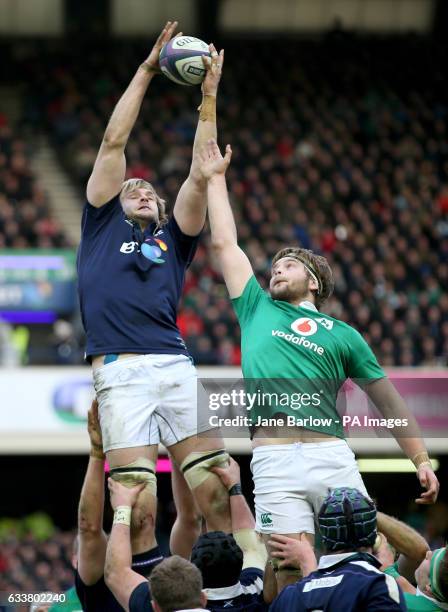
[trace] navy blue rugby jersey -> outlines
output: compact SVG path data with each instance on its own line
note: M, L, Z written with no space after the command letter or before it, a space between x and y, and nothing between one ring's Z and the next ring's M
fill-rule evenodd
M320 558L319 569L293 585L285 587L271 605L269 612L406 612L406 607L403 594L394 578L385 574L378 569L380 564L372 555L360 553L345 553L324 556Z
M173 215L165 226L156 231L156 224L151 224L143 233L138 224L125 217L118 195L98 209L86 202L82 218L82 234L77 256L78 286L82 319L87 336L86 357L102 354L121 353L188 354L176 323L178 303L182 292L186 269L192 261L198 244L199 236L192 237L182 233Z
M205 589L207 596L207 601L206 608L212 612L267 612L269 607L264 601L263 596L263 577L264 573L260 568L250 568L242 569L239 582L234 586L214 589Z

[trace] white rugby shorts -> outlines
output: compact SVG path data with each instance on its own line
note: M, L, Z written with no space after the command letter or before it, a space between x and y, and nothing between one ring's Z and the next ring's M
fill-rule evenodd
M104 451L163 443L166 447L211 428L205 423L198 423L197 396L197 372L190 359L184 355L149 354L118 360L93 370L94 385L99 405L99 414L103 440Z
M304 532L315 534L315 521L323 501L331 489L344 486L355 488L368 495L357 465L354 454L344 439L317 443L301 443L259 446L254 448L251 469L253 474L256 518L256 530L262 533L293 534Z

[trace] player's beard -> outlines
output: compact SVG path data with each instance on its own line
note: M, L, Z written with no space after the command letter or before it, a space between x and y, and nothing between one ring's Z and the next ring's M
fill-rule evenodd
M137 211L133 218L137 221L142 221L148 223L157 223L158 221L158 215L156 212L150 211L146 211L140 213L138 212Z
M280 300L288 302L292 302L305 299L309 294L309 279L305 279L301 281L290 281L282 282L273 286L270 291L271 297L275 300Z
M138 223L142 223L146 225L149 225L153 223L158 223L159 217L158 210L153 210L148 209L140 211L137 210L130 218Z

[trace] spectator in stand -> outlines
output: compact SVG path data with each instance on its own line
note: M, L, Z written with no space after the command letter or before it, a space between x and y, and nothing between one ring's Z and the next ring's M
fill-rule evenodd
M59 222L51 216L46 201L45 195L32 172L30 165L30 152L22 139L14 136L13 129L4 123L0 128L0 248L41 248L68 247L69 243L62 231Z

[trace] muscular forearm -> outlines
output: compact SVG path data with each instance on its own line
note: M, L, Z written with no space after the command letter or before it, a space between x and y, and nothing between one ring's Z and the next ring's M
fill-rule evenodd
M200 162L198 155L199 152L209 139L217 139L216 108L216 95L207 94L203 96L199 114L199 118L194 140L192 160L190 175L196 180L206 185L199 168Z
M425 539L416 531L406 524L396 519L381 512L377 512L377 522L378 530L385 535L389 543L401 554L409 558L419 562L423 560L429 548L429 546Z
M104 496L104 460L98 457L90 456L87 470L81 493L78 512L78 527L80 533L98 531L102 530L103 520Z
M130 526L122 524L118 524L114 523L112 528L107 547L105 565L105 575L108 581L114 580L114 577L119 577L122 571L126 569L130 569L132 564L132 555L130 539Z
M223 174L213 176L209 181L207 190L209 219L211 232L212 246L219 247L226 243L237 244L237 232L233 213L230 205L225 177Z
M244 529L255 529L255 521L251 511L243 495L231 495L230 500L232 531L235 532Z
M151 81L156 72L151 72L140 66L128 87L118 102L112 114L104 135L104 142L112 146L125 148L127 141L137 119L144 96Z
M385 419L399 419L401 422L401 426L394 428L392 432L398 443L408 458L412 459L416 467L425 460L427 460L426 447L421 435L419 425L403 399L390 381L386 378L373 382L366 387L366 391L375 406Z

